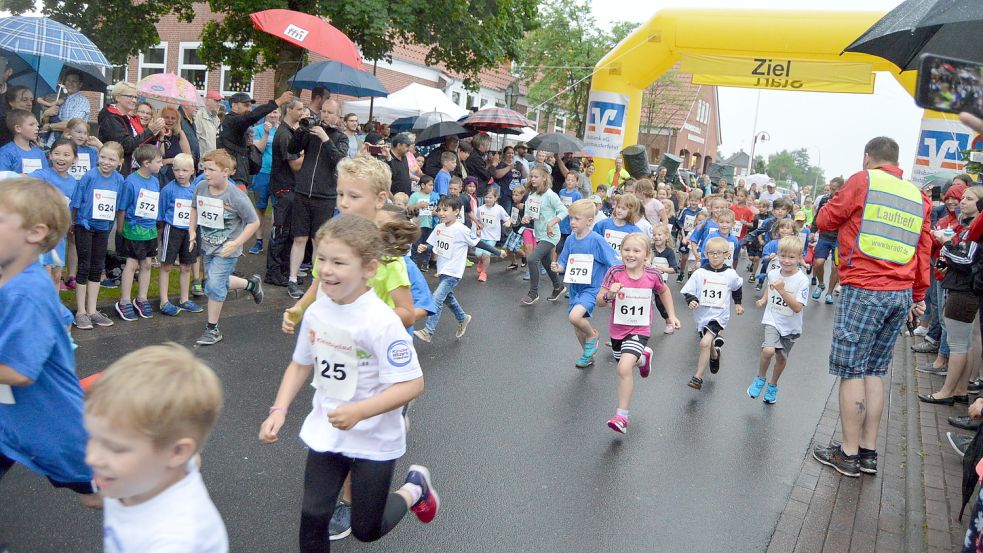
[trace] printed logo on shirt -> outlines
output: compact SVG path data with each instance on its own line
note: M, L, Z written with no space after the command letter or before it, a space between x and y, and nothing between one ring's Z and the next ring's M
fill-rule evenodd
M399 340L391 343L387 350L387 358L391 365L398 367L402 367L407 365L412 361L413 351L409 343L405 340Z

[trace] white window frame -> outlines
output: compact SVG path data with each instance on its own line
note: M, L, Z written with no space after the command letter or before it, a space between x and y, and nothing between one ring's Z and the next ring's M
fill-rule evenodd
M540 121L539 123L540 111L538 110L532 110L526 112L526 118L533 122L534 124L532 128L538 132L539 128Z
M143 72L144 69L150 69L157 70L150 73L150 74L166 72L166 68L168 56L168 43L162 42L150 49L163 49L164 53L163 58L163 63L153 63L145 62L143 52L140 53L138 57L137 79L138 81L144 77Z
M459 106L463 107L465 106L461 106L462 100L465 96L461 91L455 90L450 91L450 95L452 102ZM456 94L456 99L454 98Z
M565 133L566 119L567 117L564 115L557 114L554 119L554 132L559 133Z
M219 85L221 89L221 94L224 96L230 96L236 92L234 91L225 90L225 80L227 71L231 71L231 66L225 65L221 65L220 80ZM253 96L255 87L255 75L249 82L249 90L244 92Z
M184 64L184 53L189 50L196 50L201 48L201 42L181 42L179 45L179 53L177 69L177 74L183 78L182 71L186 69L193 70L202 70L205 72L204 87L197 90L203 94L208 90L208 77L209 72L207 66L203 64Z

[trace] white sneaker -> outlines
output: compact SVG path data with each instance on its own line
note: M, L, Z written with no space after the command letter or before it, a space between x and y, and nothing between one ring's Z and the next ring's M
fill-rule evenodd
M669 335L674 333L675 329L673 325L671 324L667 324L664 330L664 334L665 334Z
M928 332L928 327L924 326L919 326L914 330L913 335L916 336L926 336Z

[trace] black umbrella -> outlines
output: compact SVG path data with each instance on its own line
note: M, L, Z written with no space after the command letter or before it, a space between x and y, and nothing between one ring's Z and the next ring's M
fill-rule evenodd
M978 429L969 447L965 453L962 460L963 475L962 482L962 507L959 514L959 520L962 520L963 512L969 500L973 497L973 493L979 480L979 477L976 471L976 466L983 457L983 429Z
M528 146L530 150L541 150L554 153L561 154L569 152L579 152L585 150L585 146L580 140L575 137L560 133L544 133L538 135L528 142Z
M983 62L983 41L978 40L979 25L983 22L983 3L978 0L907 0L889 12L843 51L870 54L889 60L903 70L917 69L919 55L925 53Z
M474 131L468 129L454 121L443 121L429 126L420 132L417 136L416 145L420 146L424 146L441 143L445 138L453 136L460 137L465 137L473 135Z

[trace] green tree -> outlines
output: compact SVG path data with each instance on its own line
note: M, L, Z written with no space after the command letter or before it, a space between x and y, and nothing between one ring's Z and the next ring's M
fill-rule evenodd
M818 184L824 182L824 173L822 168L811 165L808 150L804 148L791 151L786 150L770 155L767 163L766 172L780 184L787 184L793 181L801 186Z
M527 96L531 107L541 106L549 118L562 111L569 118L567 128L575 129L578 136L583 136L584 126L593 67L607 52L637 27L636 23L618 22L609 29L600 29L586 0L547 0L540 6L538 15L540 27L526 34L518 46L521 56L514 58L523 62L516 69L528 88Z
M222 64L232 66L232 78L245 79L264 69L275 68L275 94L289 88L287 80L305 61L304 50L255 29L249 18L251 12L280 8L314 14L326 18L359 46L365 59L391 59L391 53L397 43L421 44L430 47L426 60L427 65L445 64L449 70L463 74L467 86L476 88L480 71L496 67L506 61L520 58L519 43L524 34L535 27L539 0L361 0L355 2L338 0L208 0L209 9L222 17L206 24L202 37L201 57L213 69ZM41 13L58 21L83 30L113 63L124 63L128 57L161 42L155 25L163 15L176 14L182 22L190 22L196 13L193 0L91 0L87 1L41 0ZM36 0L6 0L8 9L19 14L37 8Z
M753 172L757 174L767 174L767 163L762 155L756 155L754 159L753 168Z

